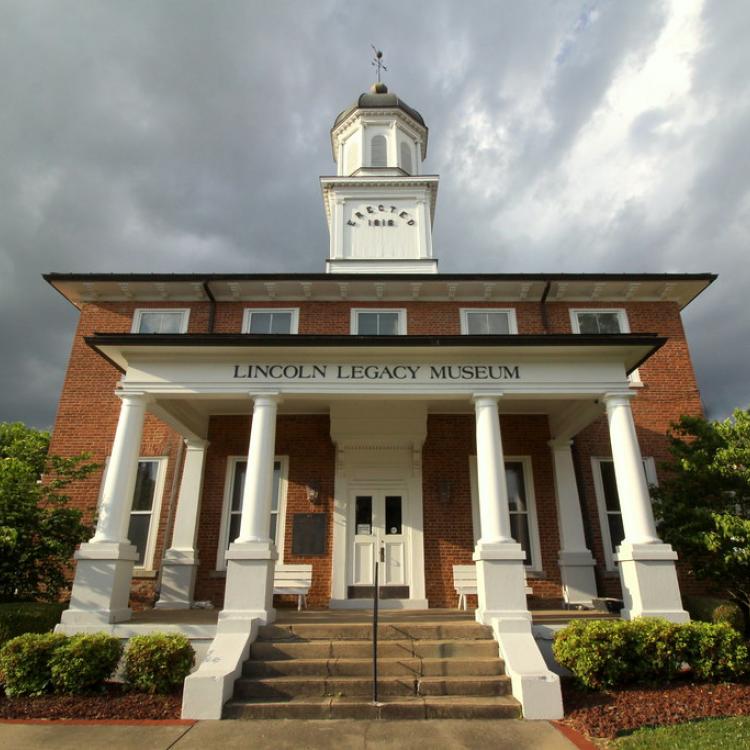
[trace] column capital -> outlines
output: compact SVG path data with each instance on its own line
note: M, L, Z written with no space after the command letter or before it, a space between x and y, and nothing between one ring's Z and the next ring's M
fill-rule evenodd
M547 444L553 450L557 450L568 449L572 447L573 443L573 439L561 438L557 439L553 438L554 439L549 440Z
M601 399L607 409L619 406L629 406L636 393L631 392L610 392L603 395Z
M264 406L272 404L279 404L282 400L280 391L272 391L264 392L250 391L248 394L250 398L254 403L255 406Z
M490 393L476 393L472 394L471 399L476 405L480 405L482 401L483 402L492 402L497 404L500 399L505 395L501 392L492 392Z
M153 395L142 391L126 391L116 390L115 395L124 403L138 403L147 404L153 400Z
M188 437L183 439L187 450L205 450L210 445L209 441L204 439L192 437Z

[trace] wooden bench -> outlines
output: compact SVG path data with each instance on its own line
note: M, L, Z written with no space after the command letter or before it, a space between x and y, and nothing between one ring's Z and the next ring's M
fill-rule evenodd
M467 603L466 596L470 594L477 595L477 578L475 564L469 565L453 565L453 572L454 588L459 597L458 602L458 609L467 610ZM532 593L532 588L526 585L525 592L528 595Z
M302 610L303 606L306 607L306 596L311 586L312 578L312 565L307 564L297 565L282 565L276 564L274 573L273 594L282 594L297 595L298 599L298 611Z

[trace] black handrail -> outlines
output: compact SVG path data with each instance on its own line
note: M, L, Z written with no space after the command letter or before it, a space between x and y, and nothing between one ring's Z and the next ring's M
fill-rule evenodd
M378 620L379 580L379 566L378 555L376 555L374 570L374 584L373 607L373 660L372 669L373 691L373 704L378 704L378 679L377 654L378 640L377 642Z

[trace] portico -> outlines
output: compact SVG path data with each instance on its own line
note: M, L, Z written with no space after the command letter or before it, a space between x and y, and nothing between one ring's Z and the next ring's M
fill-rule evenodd
M597 593L593 572L594 560L586 541L570 446L574 435L606 410L626 536L618 555L628 618L648 613L683 620L674 566L675 554L657 538L630 407L632 394L625 373L660 346L656 336L593 342L581 337L545 337L543 344L518 338L492 343L455 337L452 342L410 339L408 348L383 340L352 344L332 336L292 345L217 336L210 346L200 337L93 336L89 344L123 369L120 415L95 535L79 552L72 602L62 624L67 627L128 620L127 597L136 554L125 536L145 413L149 410L184 436L186 448L171 543L164 556L159 609L186 608L192 604L199 559L197 541L201 518L202 483L212 415L252 413L237 538L228 540L222 620L272 622L275 616L271 591L278 546L269 534L276 453L276 428L279 415L328 414L335 455L333 506L323 525L330 540L330 607L370 606L372 563L382 547L386 576L381 594L384 607L423 609L430 605L426 582L431 576L447 574L425 563L425 485L437 480L449 497L450 479L424 475L422 455L430 414L473 415L475 421L477 512L473 558L477 568L479 621L528 619L525 575L529 569L529 551L513 538L500 415L546 416L557 511L560 580L568 603L588 605ZM429 521L434 525L434 514L453 511L431 505Z

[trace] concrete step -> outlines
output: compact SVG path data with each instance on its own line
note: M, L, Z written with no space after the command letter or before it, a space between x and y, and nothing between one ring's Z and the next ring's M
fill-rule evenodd
M435 640L450 639L473 640L492 640L492 629L472 621L442 622L409 622L381 623L378 627L378 639L383 641L390 640ZM355 640L372 641L372 625L365 623L295 623L293 624L274 624L260 627L258 637L258 641L305 640Z
M298 640L256 641L252 644L250 653L251 659L272 660L295 659L372 659L372 644L368 641L327 640L317 639L310 641ZM498 658L498 644L492 640L388 640L378 644L378 659L401 658L444 659L448 658L481 659Z
M368 658L303 659L250 659L243 665L243 675L247 677L303 676L370 676L372 672L372 660ZM444 676L478 676L503 674L504 666L500 658L478 658L474 659L456 658L447 659L443 658L426 659L408 658L378 658L378 672L380 676L427 676L431 677Z
M299 698L288 701L261 701L245 702L234 700L225 705L224 718L241 719L459 719L486 719L521 718L520 704L511 696L480 697L446 696L433 696L427 697L413 696L409 697L386 697L375 706L368 697L335 697Z
M244 700L287 701L294 698L334 696L338 697L369 696L372 692L372 679L368 676L324 676L316 675L300 676L296 675L272 677L242 677L235 682L234 699ZM495 696L508 694L510 687L509 678L503 675L469 676L451 677L441 676L431 677L405 676L381 676L378 681L378 691L383 696L429 696L444 695L475 696Z

